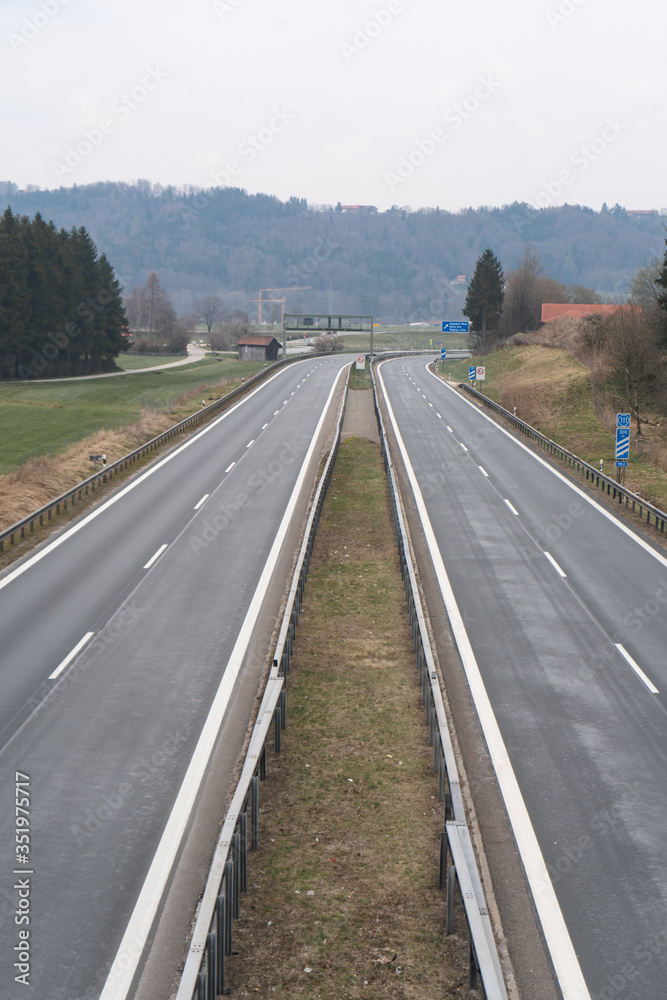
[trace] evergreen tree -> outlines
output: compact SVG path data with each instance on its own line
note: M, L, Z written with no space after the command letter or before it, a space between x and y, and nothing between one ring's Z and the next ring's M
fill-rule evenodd
M471 320L473 331L479 334L481 343L485 342L489 333L497 331L503 307L504 293L504 278L502 266L491 250L487 248L476 263L476 267L468 288L463 314Z
M96 248L85 228L59 231L37 213L32 221L27 217L14 216L9 207L0 220L0 378L25 378L86 373L113 368L115 356L124 348L126 323L119 285L106 256L98 257Z

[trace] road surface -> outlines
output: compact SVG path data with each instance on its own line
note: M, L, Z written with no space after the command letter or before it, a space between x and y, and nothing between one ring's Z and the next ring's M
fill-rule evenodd
M214 750L232 770L246 729L304 511L333 411L339 402L345 358L298 362L274 375L230 409L10 569L0 579L0 796L0 872L0 998L34 996L44 1000L94 1000L101 995L121 997L117 962L111 983L108 976L129 921L138 906L147 928L195 811L209 809L206 843L176 942L182 948L224 805L229 771L215 786L215 798L201 805L196 794ZM27 950L19 930L29 930L29 991L16 978L15 947ZM121 956L121 963L137 963L140 943ZM23 810L17 831L14 807L16 781ZM15 924L16 910L28 905L29 925ZM149 877L156 900L144 899ZM169 955L174 971L183 954ZM224 719L223 739L215 738Z
M434 565L523 860L565 1000L594 997L604 1000L655 1000L667 995L667 559L661 550L524 445L426 369L425 359L402 359L381 364L381 375L414 482L423 527L434 552Z

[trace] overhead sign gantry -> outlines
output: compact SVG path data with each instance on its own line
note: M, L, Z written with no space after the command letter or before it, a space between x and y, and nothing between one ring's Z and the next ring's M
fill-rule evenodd
M310 313L308 314L285 314L283 322L283 349L286 354L285 336L287 332L298 332L303 334L355 332L370 333L370 353L373 353L372 339L373 335L373 315L316 314Z

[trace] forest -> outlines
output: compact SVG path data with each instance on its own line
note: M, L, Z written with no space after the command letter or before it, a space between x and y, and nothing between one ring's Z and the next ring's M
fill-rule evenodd
M479 255L491 246L506 273L519 266L527 246L537 254L545 274L566 286L581 285L612 301L626 296L633 273L664 250L664 220L657 212L639 216L618 205L598 211L575 205L535 210L528 204L467 208L453 213L436 208L414 211L398 206L384 212L344 210L342 206L311 205L297 196L286 201L236 188L170 188L141 181L131 184L106 182L53 190L21 189L9 182L0 183L0 205L31 216L38 212L61 228L84 227L112 263L126 295L156 270L179 315L187 314L201 296L220 295L229 309L242 309L255 318L260 289L307 286L304 290L286 292L289 311L372 313L378 321L400 323L460 318L466 289ZM281 315L275 303L264 316Z
M37 213L33 219L15 214L8 208L0 219L0 379L79 375L115 369L114 359L127 345L127 328L119 283L105 254L98 255L96 247L85 228L60 229Z

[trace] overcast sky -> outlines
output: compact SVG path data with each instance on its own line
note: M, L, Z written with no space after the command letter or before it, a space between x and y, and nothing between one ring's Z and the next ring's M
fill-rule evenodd
M3 127L1 179L50 188L103 180L132 181L142 177L159 183L206 187L225 183L281 197L305 197L310 204L336 203L458 208L525 201L540 205L619 203L630 209L667 206L665 102L665 7L656 0L471 0L376 0L131 0L2 0L0 86Z

